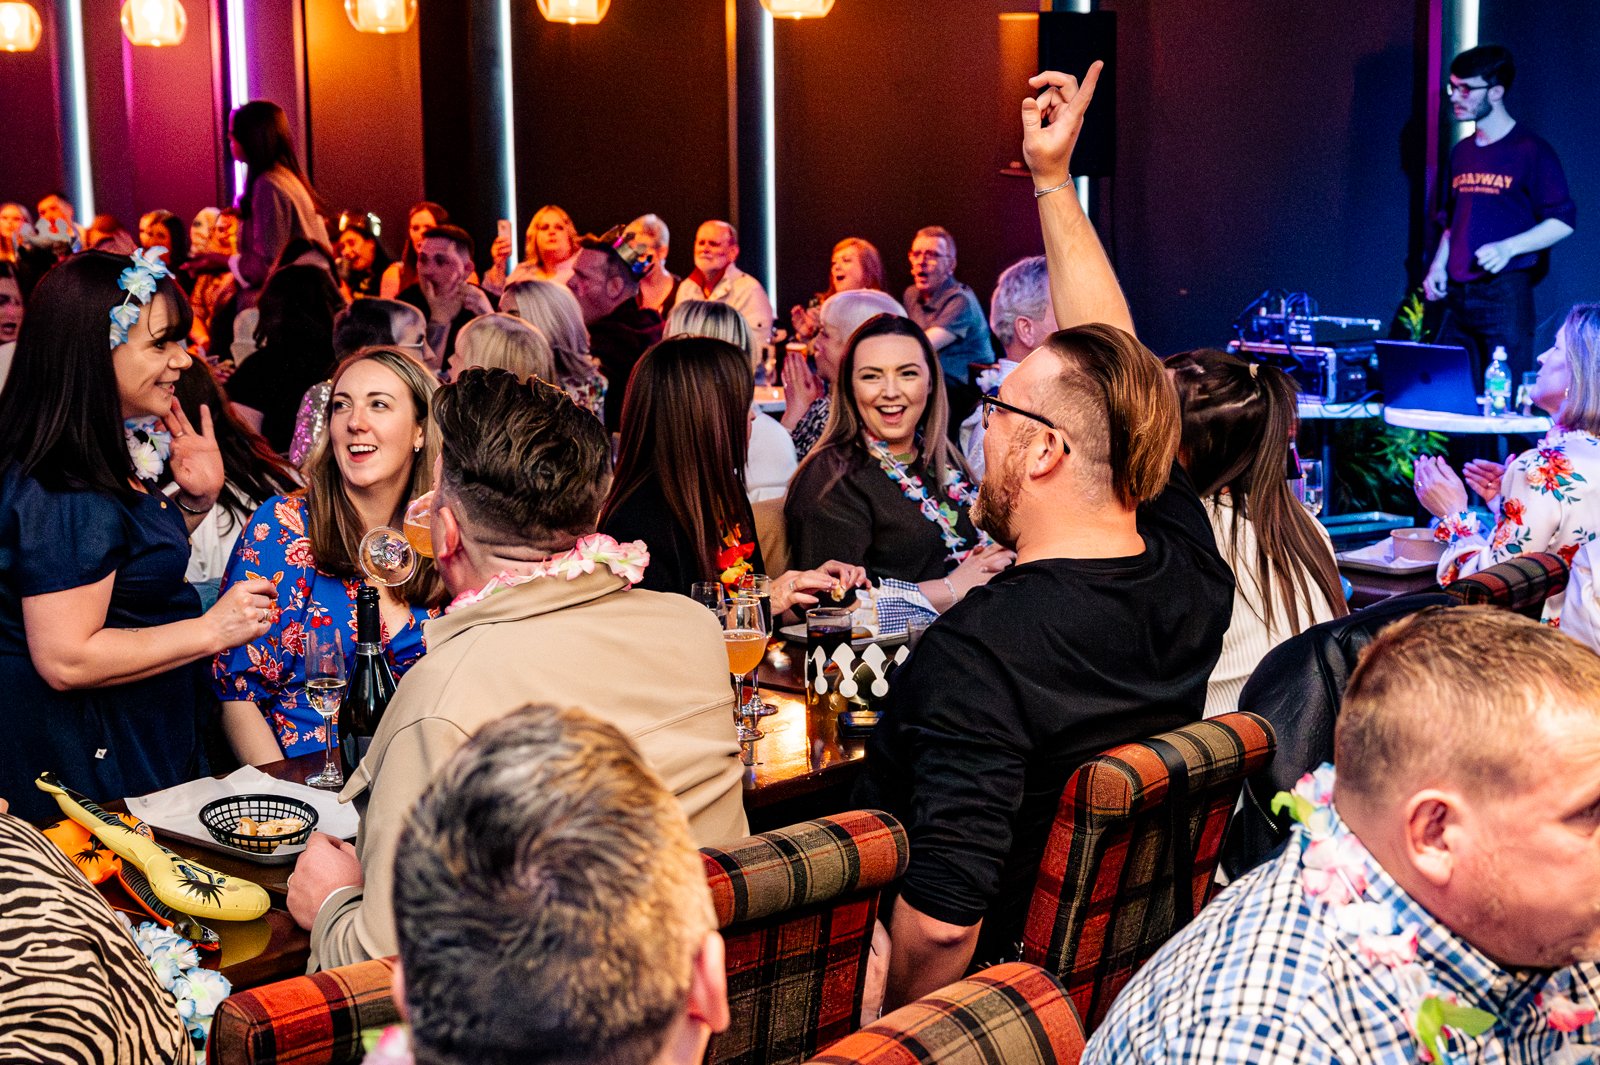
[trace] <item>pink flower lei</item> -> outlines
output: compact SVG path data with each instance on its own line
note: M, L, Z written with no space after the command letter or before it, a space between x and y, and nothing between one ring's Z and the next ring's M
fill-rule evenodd
M1291 791L1278 793L1271 804L1274 814L1286 808L1309 840L1302 852L1301 885L1308 898L1319 900L1335 911L1335 921L1341 933L1357 936L1357 951L1365 964L1387 968L1394 974L1401 1001L1416 1011L1411 1026L1419 1045L1419 1061L1442 1062L1447 1059L1440 1039L1452 1029L1474 1038L1489 1030L1499 1019L1489 1012L1461 1005L1435 987L1427 970L1417 961L1419 928L1414 924L1399 928L1397 915L1387 905L1363 899L1369 886L1367 872L1370 856L1363 845L1338 819L1332 805L1335 770L1327 763L1302 777ZM1539 995L1538 1006L1547 1014L1547 1023L1557 1031L1574 1032L1593 1021L1597 1011L1583 1007L1553 988Z
M581 538L573 548L534 564L527 573L501 572L477 590L458 595L446 608L447 613L481 602L496 593L543 578L562 577L570 581L582 575L594 572L597 566L604 566L631 586L640 582L649 563L649 551L643 540L623 544L609 536L597 533Z

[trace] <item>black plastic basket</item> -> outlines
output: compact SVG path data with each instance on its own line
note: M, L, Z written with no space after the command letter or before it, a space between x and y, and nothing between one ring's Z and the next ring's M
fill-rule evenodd
M227 845L258 853L273 853L279 846L305 844L318 821L317 811L309 804L300 800L282 796L257 794L233 796L213 801L202 807L199 815L201 822L214 839ZM304 829L292 834L266 837L247 835L234 831L242 817L249 817L257 821L268 821L286 817L298 817L306 822Z

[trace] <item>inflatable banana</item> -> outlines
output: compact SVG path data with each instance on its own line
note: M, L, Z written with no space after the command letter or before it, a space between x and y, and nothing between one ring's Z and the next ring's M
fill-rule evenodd
M132 831L92 801L64 787L51 772L37 778L36 787L53 796L65 814L89 830L125 861L131 863L143 874L155 899L170 909L208 919L242 921L260 917L271 907L267 891L252 882L224 875L197 862L181 857Z

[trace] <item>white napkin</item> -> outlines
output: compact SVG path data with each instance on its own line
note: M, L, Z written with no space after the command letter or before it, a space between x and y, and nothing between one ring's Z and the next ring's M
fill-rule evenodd
M162 830L196 839L213 839L198 817L200 809L215 799L248 794L268 794L304 800L316 809L319 818L315 830L343 839L354 839L360 820L353 806L339 803L336 793L274 778L251 766L246 766L221 779L207 777L147 795L125 800L129 812L150 824L159 834ZM274 854L288 854L303 849L303 845L279 847Z

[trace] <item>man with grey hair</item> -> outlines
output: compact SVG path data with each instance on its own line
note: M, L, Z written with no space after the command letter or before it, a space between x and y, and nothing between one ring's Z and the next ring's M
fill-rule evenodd
M838 370L850 337L861 324L879 314L888 313L906 317L904 307L889 294L875 290L859 289L839 292L825 300L818 312L819 328L811 343L815 372L800 358L786 359L783 372L786 409L781 423L789 430L799 459L803 459L820 438L831 412L831 391L835 385Z
M758 280L738 268L737 263L740 249L737 231L729 222L709 219L697 229L694 247L695 270L679 285L676 301L709 300L729 304L744 317L758 355L763 357L770 346L774 321L774 312L768 295Z
M395 866L395 898L399 945L395 998L410 1025L416 1065L565 1065L572 1062L606 1062L612 1065L699 1065L711 1035L729 1025L724 957L703 866L680 807L618 729L579 710L530 705L486 727L448 761L407 818Z
M996 397L1001 384L1029 353L1041 345L1058 327L1050 297L1046 256L1040 255L1019 260L1001 273L991 300L989 324L1006 352L996 365L979 376L977 383L983 395ZM981 410L976 410L961 424L959 442L975 480L982 480L985 471L983 448L984 430Z
M965 386L970 380L969 364L994 362L988 329L979 300L971 288L953 277L957 264L955 239L952 234L942 226L927 226L917 231L908 254L913 283L905 292L903 302L908 309L910 318L924 330L936 351L945 377L952 386ZM957 387L958 392L969 391L963 387Z

